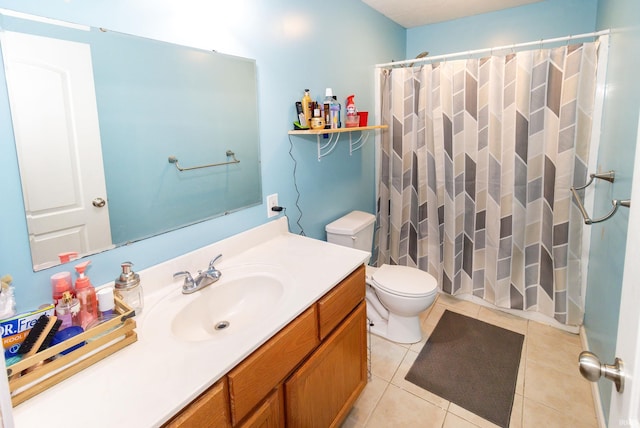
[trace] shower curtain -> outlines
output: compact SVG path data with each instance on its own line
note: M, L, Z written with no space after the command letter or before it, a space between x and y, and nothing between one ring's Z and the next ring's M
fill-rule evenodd
M598 43L594 42L483 58L441 62L413 67L381 71L381 118L390 129L382 134L378 190L376 264L390 263L417 267L434 275L445 293L474 295L499 307L539 312L568 325L582 325L584 301L581 291L582 218L569 189L586 182L594 102Z

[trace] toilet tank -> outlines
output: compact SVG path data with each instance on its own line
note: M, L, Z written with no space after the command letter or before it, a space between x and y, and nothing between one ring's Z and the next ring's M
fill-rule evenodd
M326 225L327 242L371 252L373 243L375 216L366 212L358 211L352 211L352 212Z

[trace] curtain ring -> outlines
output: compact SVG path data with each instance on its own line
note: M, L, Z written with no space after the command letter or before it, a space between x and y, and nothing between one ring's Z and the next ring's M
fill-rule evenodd
M542 50L543 48L543 40L541 37L540 41L540 45L539 49Z
M566 41L566 46L570 45L569 44L569 42L572 38L572 35L570 34Z

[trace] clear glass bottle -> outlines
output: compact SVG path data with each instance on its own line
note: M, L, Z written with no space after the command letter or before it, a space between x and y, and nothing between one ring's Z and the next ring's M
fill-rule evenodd
M134 310L136 315L141 314L144 304L143 290L140 284L140 279L138 274L132 271L133 262L124 262L121 264L122 272L119 277L115 281L115 295L121 299L130 307Z
M72 326L80 326L80 304L78 300L72 297L71 292L65 291L56 308L56 315L62 322L59 330Z

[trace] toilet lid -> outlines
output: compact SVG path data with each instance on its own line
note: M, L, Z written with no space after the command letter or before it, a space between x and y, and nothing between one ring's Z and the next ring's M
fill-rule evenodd
M437 280L430 274L416 268L404 266L384 264L373 273L372 279L380 288L394 294L405 296L422 296L431 294L437 290Z

